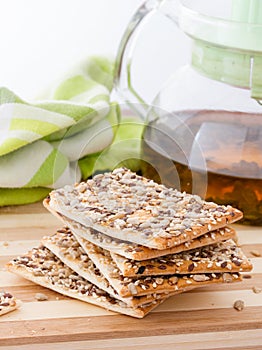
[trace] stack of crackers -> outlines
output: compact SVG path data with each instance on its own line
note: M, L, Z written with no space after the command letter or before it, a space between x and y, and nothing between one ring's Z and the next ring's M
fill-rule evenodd
M235 230L227 225L242 218L242 213L235 208L204 201L198 196L180 192L138 175L125 168L119 168L110 173L100 174L87 181L52 191L44 203L45 207L63 222L64 226L54 234L43 238L40 246L22 256L15 259L8 264L9 270L41 285L68 296L82 300L107 309L135 317L141 318L169 297L196 288L216 283L229 283L241 281L241 272L251 270L252 266L235 242L236 234Z

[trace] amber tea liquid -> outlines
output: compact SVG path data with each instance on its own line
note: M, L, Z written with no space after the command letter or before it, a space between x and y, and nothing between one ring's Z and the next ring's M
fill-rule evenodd
M231 204L244 212L243 224L262 225L262 115L253 113L246 113L226 111L198 110L179 112L175 114L168 114L148 124L144 132L142 143L142 172L144 176L151 178L168 186L191 193L198 194L210 201L214 201L220 204Z

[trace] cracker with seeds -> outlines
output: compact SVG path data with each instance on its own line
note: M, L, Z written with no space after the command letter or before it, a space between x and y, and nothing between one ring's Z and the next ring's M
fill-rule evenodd
M45 247L41 246L33 249L25 255L16 258L7 264L8 270L33 282L67 296L102 307L109 310L138 318L142 318L149 312L161 303L165 299L155 300L140 307L133 308L129 306L124 302L113 297L93 284L84 279L68 267L48 249Z
M188 288L194 288L215 283L241 281L241 276L237 273L208 273L180 275L176 274L170 275L150 276L146 277L138 277L134 278L130 277L124 277L113 260L109 251L107 251L88 242L81 239L81 237L77 237L79 242L90 258L116 291L120 295L124 297L137 296L145 295L155 293L168 293L188 290Z
M236 239L236 233L234 229L228 226L206 233L192 240L183 243L177 246L163 250L153 249L140 245L134 243L121 240L111 237L91 228L86 227L75 221L65 217L65 216L53 211L49 208L50 212L61 220L64 224L70 228L73 233L104 249L109 250L109 251L122 256L128 259L139 260L145 260L189 250L212 244L230 239Z
M131 277L164 275L177 274L217 273L224 272L248 272L252 270L252 265L249 260L238 246L231 239L226 241L199 248L192 250L148 260L139 261L123 258L122 256L112 253L111 256L123 276Z
M151 248L162 250L176 246L200 236L208 232L225 226L242 218L242 212L230 206L220 205L202 200L199 196L185 193L156 183L136 174L125 168L119 168L110 173L96 175L93 179L77 184L52 191L46 202L51 209L85 226L90 227L112 237L142 245Z
M21 306L21 301L15 298L12 294L8 292L3 291L1 292L0 293L0 316L8 313L15 310Z
M159 299L166 298L168 294L151 294L140 297L133 297L125 298L120 296L110 285L107 279L102 274L85 252L69 229L67 228L61 228L53 235L43 237L42 244L54 254L66 265L86 280L92 283L109 294L113 297L124 302L131 307L137 307Z

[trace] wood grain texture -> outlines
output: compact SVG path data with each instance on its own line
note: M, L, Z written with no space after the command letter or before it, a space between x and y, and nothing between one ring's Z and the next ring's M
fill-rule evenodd
M192 350L201 349L211 349L228 349L232 349L234 345L239 349L259 349L259 346L262 342L262 335L258 335L256 331L250 330L239 331L230 331L225 333L215 332L188 334L177 334L157 336L150 337L150 343L147 337L117 338L114 339L81 341L70 341L66 343L66 349L75 349L79 350L92 349L100 350L105 349L123 350L121 349L136 350L159 350L160 348L164 350L188 349ZM65 350L65 342L51 342L53 343L37 344L31 344L15 346L6 346L6 350L46 350L47 347L53 350ZM253 346L248 346L251 337L253 340Z
M251 258L254 268L251 273L246 273L242 283L209 286L176 296L169 299L141 321L130 317L116 314L92 305L71 299L36 285L6 271L4 267L7 261L35 246L43 235L52 234L60 225L59 221L46 211L40 203L26 206L0 208L0 290L8 290L23 301L22 308L0 318L0 347L7 350L52 349L56 350L65 349L120 349L135 350L198 349L262 349L262 293L258 294L253 292L252 287L262 288L262 257L256 257L251 253L254 249L262 255L262 228L234 225L239 235L239 241L246 255ZM241 299L246 303L243 311L239 312L234 309L232 305L236 299ZM40 292L48 295L48 300L43 302L36 301L35 294Z

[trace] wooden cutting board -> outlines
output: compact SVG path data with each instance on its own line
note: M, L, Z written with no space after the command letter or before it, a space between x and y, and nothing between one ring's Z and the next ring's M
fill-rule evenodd
M239 235L239 242L247 256L251 258L254 268L251 274L246 275L243 282L230 285L224 285L210 286L172 297L156 309L142 320L116 314L80 301L73 300L41 287L8 272L4 268L6 262L16 256L24 253L29 249L37 245L43 235L52 234L61 224L39 204L18 207L8 207L0 209L0 290L7 290L23 301L22 308L0 318L0 346L7 350L60 349L140 349L147 350L162 349L262 349L262 293L254 293L252 287L262 288L262 257L255 257L251 252L255 250L262 254L262 228L235 225ZM242 299L246 305L243 311L237 311L232 307L234 300ZM35 300L34 296L38 291L48 295L48 300L40 302Z

